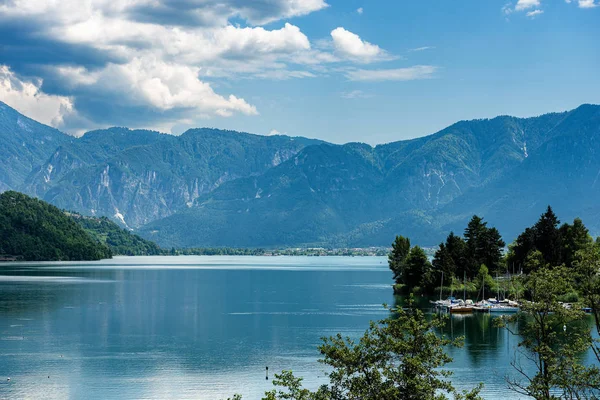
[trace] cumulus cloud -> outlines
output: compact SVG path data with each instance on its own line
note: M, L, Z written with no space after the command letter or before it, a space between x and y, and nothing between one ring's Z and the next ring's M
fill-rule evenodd
M254 25L262 25L278 20L301 16L326 8L328 4L323 0L257 0L250 2L246 0L221 0L217 2L205 0L49 0L5 0L0 6L0 13L21 17L43 16L47 19L59 19L62 24L70 24L89 19L95 15L118 16L131 20L162 25L179 26L221 26L225 24L232 18L240 18Z
M428 79L433 78L435 73L438 69L437 67L428 65L419 65L411 67L394 69L376 69L372 70L360 69L354 69L346 72L346 77L353 81L406 81Z
M360 7L356 10L359 15L362 15L364 11L362 7Z
M173 126L192 125L201 118L257 115L260 110L230 89L227 80L248 79L305 79L333 73L345 74L355 80L382 80L372 74L384 76L386 72L351 70L348 64L363 64L391 60L396 58L378 46L341 27L332 31L324 46L311 42L295 21L286 22L289 18L299 17L329 7L325 0L180 0L0 0L0 46L3 50L4 75L11 74L10 79L2 77L2 99L41 120L71 132L110 125L151 126L169 132ZM391 79L402 80L407 71L387 72ZM285 21L277 27L263 26L275 21Z
M594 0L578 0L578 6L581 8L592 8L600 6L600 4L595 2Z
M29 81L20 79L5 65L0 65L0 99L16 109L20 112L42 123L59 127L63 125L65 117L73 113L73 104L70 98L63 96L48 95L40 91L41 81Z
M514 12L524 12L526 16L532 19L544 13L544 12L541 8L541 0L518 0L514 7L512 3L508 3L503 6L502 10L503 14L507 17ZM572 0L566 0L567 3Z
M370 62L383 59L389 57L385 51L378 46L362 40L358 35L343 28L343 27L339 27L330 32L335 50L343 56L362 62Z
M69 118L57 120L45 118L45 122L61 123L70 131L101 125L128 124L142 118L156 126L166 127L170 124L192 123L196 118L227 117L237 114L256 115L258 110L238 95L217 93L206 79L231 78L250 76L265 79L311 78L315 74L305 68L290 68L291 64L309 65L337 61L333 56L312 50L308 37L295 25L288 23L277 29L266 29L260 25L283 19L301 16L327 7L325 0L224 0L217 2L202 0L0 0L0 47L11 50L5 62L12 69L11 98L4 94L3 99L18 104L14 81L24 76L35 76L27 84L17 86L29 90L19 92L21 97L39 102L59 104L70 111ZM231 25L231 18L246 20L249 26ZM48 106L48 113L58 115L54 106ZM3 78L3 91L8 92L7 79Z
M533 18L541 14L543 14L544 11L540 10L541 9L537 9L526 13L526 16L532 18Z
M540 5L540 0L518 0L517 5L516 3L515 10L517 11L521 11L537 7L541 6Z

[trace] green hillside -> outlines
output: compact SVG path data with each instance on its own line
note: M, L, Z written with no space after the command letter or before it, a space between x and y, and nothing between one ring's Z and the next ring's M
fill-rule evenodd
M95 240L108 246L114 255L140 256L161 254L161 249L154 243L144 239L126 230L121 228L115 223L104 217L99 218L93 217L88 217L77 214L70 214L73 219Z
M43 261L96 260L113 257L111 251L107 246L96 241L79 225L58 208L47 203L13 191L9 191L0 195L0 254L4 256L11 256L21 260L32 261Z

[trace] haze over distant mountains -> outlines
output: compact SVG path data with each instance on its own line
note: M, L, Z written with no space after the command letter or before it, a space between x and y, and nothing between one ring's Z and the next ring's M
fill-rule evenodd
M0 158L0 191L12 189L33 195L66 209L93 215L105 215L165 246L239 246L250 247L318 245L329 246L389 245L395 234L403 234L423 245L435 245L451 230L460 231L475 212L497 227L508 242L537 218L549 203L565 221L580 216L594 234L600 233L600 106L583 105L572 111L525 119L505 116L487 120L462 121L427 137L375 146L356 143L337 145L300 137L264 136L211 129L192 129L177 137L150 131L115 128L90 132L77 139L29 119L0 101Z

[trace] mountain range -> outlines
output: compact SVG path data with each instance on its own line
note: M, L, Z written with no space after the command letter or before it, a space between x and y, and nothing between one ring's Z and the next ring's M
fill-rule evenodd
M408 235L416 244L437 245L450 230L461 231L470 217L476 213L498 228L507 241L512 241L521 230L535 221L549 203L565 221L581 216L592 233L600 233L600 156L600 105L583 105L569 112L553 113L531 118L500 117L460 122L429 136L374 146L358 143L339 145L301 137L267 136L205 128L189 130L178 137L150 131L113 128L89 132L77 139L27 118L0 101L0 137L5 145L0 150L0 190L17 190L40 198L57 206L84 214L108 217L163 246L192 247L217 246L247 247L318 246L354 246L389 245L396 234Z

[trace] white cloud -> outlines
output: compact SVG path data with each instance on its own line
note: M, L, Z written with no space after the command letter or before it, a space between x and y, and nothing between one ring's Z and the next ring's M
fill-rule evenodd
M386 72L349 70L347 63L366 63L391 60L395 58L376 45L341 27L334 29L321 47L318 40L313 44L297 25L287 22L273 30L262 25L308 14L328 7L326 0L141 0L0 0L0 24L8 22L22 27L22 37L11 39L0 38L0 46L20 48L21 43L28 43L30 70L25 71L22 63L11 65L12 80L2 79L2 99L17 105L36 118L71 131L117 124L132 125L138 121L168 131L177 124L192 125L200 118L208 118L258 114L256 107L231 91L223 89L230 84L224 80L254 78L275 80L312 78L319 75L344 74L358 80L404 79L402 69L390 70L391 78L373 77ZM13 82L25 73L39 76L17 85ZM60 55L48 61L48 53ZM42 48L47 43L52 44L52 49ZM362 14L362 7L355 11Z
M346 74L347 78L353 81L407 81L433 78L434 73L439 69L435 66L423 65L412 66L412 67L393 69L379 69L375 70L355 69L347 71Z
M514 12L513 5L512 3L506 3L502 8L502 12L508 19L508 16Z
M527 18L528 17L533 18L539 15L544 13L544 11L539 9L537 9L526 13Z
M171 25L192 25L213 26L224 25L232 18L240 18L254 25L262 25L279 20L306 15L329 6L324 0L266 0L250 2L246 0L222 0L215 2L204 0L11 0L0 5L0 13L19 17L42 16L48 20L55 20L62 24L70 24L83 21L99 15L108 16L127 16L128 19L161 24L167 22Z
M341 97L345 99L352 99L367 98L374 97L371 95L366 93L361 90L351 90L353 91L345 92L341 93Z
M435 47L431 46L425 46L421 47L415 48L408 50L411 52L419 52L428 50L433 49L435 49Z
M204 78L258 77L264 79L282 79L314 77L319 64L338 61L333 55L312 50L308 37L295 25L288 23L278 29L267 29L260 26L234 26L228 21L232 18L241 19L255 25L308 14L328 6L325 0L266 0L251 2L240 0L221 0L217 2L195 0L0 0L0 23L17 21L31 36L30 41L37 41L39 37L52 42L58 55L66 48L71 59L67 62L55 61L50 62L41 55L38 84L29 83L29 94L34 87L38 94L25 96L45 104L49 114L58 115L47 102L62 102L63 107L77 108L79 113L76 126L67 129L83 129L85 122L94 127L133 122L141 110L157 120L147 122L167 129L170 123L190 123L197 118L226 117L236 114L257 115L257 108L234 94L218 94ZM41 92L42 77L48 82L68 96L52 96ZM97 64L91 66L85 58L87 52L98 59ZM175 19L169 19L169 12L175 12ZM37 56L32 50L32 60ZM55 125L64 121L55 120ZM40 116L39 112L30 115Z
M578 6L581 8L591 8L598 7L600 4L595 2L594 0L578 0Z
M355 11L360 15L362 15L364 11L362 7L359 8Z
M41 81L36 82L20 80L6 65L0 65L0 99L23 114L40 122L45 124L59 127L62 126L65 117L73 113L73 104L70 98L63 96L58 96L48 95L40 91Z
M342 55L361 62L369 62L388 57L385 51L378 46L362 40L359 36L341 27L339 27L330 32L333 40L333 44L337 52Z
M120 97L117 101L123 102L123 106L150 106L158 110L164 111L180 108L186 109L203 116L231 116L235 111L248 115L254 115L258 113L255 107L248 104L245 100L232 95L225 97L215 93L209 84L198 79L199 68L169 63L150 57L143 58L135 58L126 64L108 64L104 69L97 71L88 71L84 68L59 70L67 82L71 81L74 86L84 86L86 91L98 93L100 95L111 95Z
M517 5L516 3L515 10L517 11L521 11L537 7L541 6L540 5L540 0L518 0Z
M269 132L268 136L279 135L282 133L275 129L273 129Z

